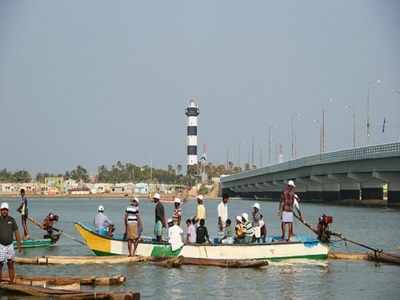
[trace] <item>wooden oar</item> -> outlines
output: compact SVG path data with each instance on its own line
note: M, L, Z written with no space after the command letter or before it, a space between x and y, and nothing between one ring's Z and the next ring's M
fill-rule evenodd
M83 242L68 234L62 230L58 229L53 227L53 230L60 233L61 234L70 239L82 245L86 245L85 246L87 245ZM41 229L45 231L46 231L43 227L42 225L32 218L28 216L28 220Z

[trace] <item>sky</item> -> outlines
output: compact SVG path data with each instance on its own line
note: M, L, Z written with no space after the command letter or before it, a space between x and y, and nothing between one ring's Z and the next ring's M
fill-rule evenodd
M93 174L99 165L110 165L118 160L161 167L186 163L186 118L184 111L189 99L195 97L200 108L199 125L199 153L206 145L208 161L215 163L225 163L227 159L242 164L252 159L251 145L254 140L254 162L258 166L276 162L278 144L282 145L284 160L291 159L291 128L292 120L296 139L296 156L300 157L319 153L321 115L325 110L326 152L353 147L352 110L355 114L357 146L400 141L400 75L400 1L341 0L335 1L239 1L228 0L205 1L25 1L1 0L0 8L0 169L58 172L70 170L81 163ZM368 89L370 93L371 136L368 142L366 137L367 99ZM269 158L269 127L271 131L271 162ZM381 129L386 118L385 133Z

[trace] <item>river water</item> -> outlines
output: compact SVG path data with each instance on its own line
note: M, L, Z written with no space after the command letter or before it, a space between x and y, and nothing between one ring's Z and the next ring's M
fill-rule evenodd
M17 266L17 273L23 274L62 275L110 275L121 273L128 278L124 286L105 288L115 290L134 290L140 292L142 299L229 299L234 297L241 299L346 299L400 299L400 267L363 261L314 261L304 260L299 262L288 262L274 263L262 269L230 269L196 266L184 266L178 269L168 269L146 264L123 265L81 266ZM330 206L322 204L303 204L302 208L307 221L312 222L324 213L334 216L334 225L330 228L345 234L350 238L361 241L378 248L400 251L400 209ZM127 199L31 199L29 205L30 215L40 220L51 210L60 216L59 227L75 237L80 238L73 227L74 221L92 222L98 205L104 205L106 213L116 225L118 231L122 231L123 211L128 203ZM91 251L64 236L56 246L46 249L26 249L23 256L48 255L91 255ZM280 234L280 224L276 212L278 203L260 202L270 234L276 235ZM141 212L144 217L144 235L152 235L154 216L154 204L144 200L140 202ZM216 234L216 213L218 201L209 200L205 202L207 210L207 225L212 236ZM229 204L229 214L231 218L243 212L250 212L252 201L234 199ZM183 220L194 215L196 202L190 201L183 205ZM333 250L363 250L341 243L333 244ZM16 216L15 210L18 205L18 199L0 199L9 202L11 215ZM295 223L295 233L308 233L302 224ZM31 225L31 236L39 238L42 234ZM165 204L168 217L172 214L172 204Z

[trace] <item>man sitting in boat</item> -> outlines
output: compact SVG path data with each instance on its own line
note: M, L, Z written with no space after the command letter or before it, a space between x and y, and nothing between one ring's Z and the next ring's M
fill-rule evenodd
M201 244L207 243L205 242L211 243L208 232L207 228L205 225L205 220L203 219L200 220L200 224L197 228L196 233L196 243Z
M243 213L242 216L242 222L245 229L245 233L244 242L246 243L250 243L253 241L254 229L251 222L249 221L249 217L247 213Z
M171 251L175 251L179 249L184 245L182 237L183 233L183 231L179 226L177 222L177 219L173 220L174 219L169 219L168 222L168 227L169 225L168 232L168 240L171 245Z
M235 242L239 243L243 243L246 231L243 225L242 218L241 216L237 216L236 218L235 235L236 235Z
M45 240L47 238L52 240L53 243L57 242L60 236L60 233L56 233L54 227L53 227L56 222L58 222L59 218L58 215L53 214L55 213L50 212L45 218L42 223L42 228L48 233L44 235Z
M98 233L102 235L111 236L114 230L114 227L112 222L104 213L104 207L105 206L101 205L98 208L98 212L96 216L95 215L94 223L97 234Z
M224 233L224 237L221 239L221 243L224 244L233 244L234 240L233 230L232 229L231 224L231 220L229 219L227 219Z

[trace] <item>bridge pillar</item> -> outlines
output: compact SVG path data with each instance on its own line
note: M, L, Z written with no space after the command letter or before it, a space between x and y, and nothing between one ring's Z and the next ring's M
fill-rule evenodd
M341 200L360 200L360 194L361 196L360 189L360 185L359 183L349 182L344 182L340 184L340 196Z
M373 182L369 183L367 182L365 183L361 183L361 199L364 200L383 200L383 185L381 182L377 183L378 182Z
M389 182L388 187L388 206L400 206L400 181L392 181L394 182Z
M322 201L322 185L320 184L309 184L307 187L307 192L306 190L304 199L307 201Z
M400 173L396 172L373 172L373 176L376 178L388 183L387 199L388 199L387 205L390 206L400 206Z
M340 200L340 185L336 183L327 183L322 185L322 193L321 197L323 201L330 202L336 202Z

